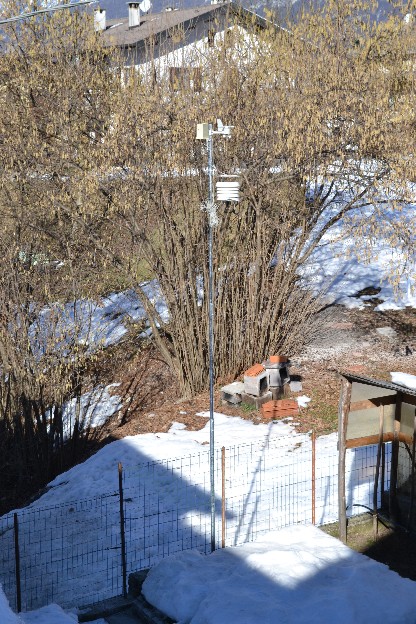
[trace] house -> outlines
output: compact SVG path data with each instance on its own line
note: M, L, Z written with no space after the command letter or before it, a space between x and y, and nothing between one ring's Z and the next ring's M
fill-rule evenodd
M94 13L95 30L101 32L106 45L120 48L126 66L142 66L148 63L156 64L159 71L168 71L172 81L191 73L197 83L198 70L210 49L217 46L233 33L237 31L244 36L250 36L260 29L266 28L268 21L232 1L182 9L168 8L158 13L142 12L141 8L145 7L146 0L140 4L136 2L128 2L128 14L122 19L106 20L106 12L98 8Z

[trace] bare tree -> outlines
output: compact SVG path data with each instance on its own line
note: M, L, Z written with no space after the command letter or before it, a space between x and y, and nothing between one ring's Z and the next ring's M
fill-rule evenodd
M135 286L143 302L157 346L178 377L183 393L189 395L208 387L207 272L207 216L202 208L207 196L205 145L195 141L195 124L220 118L236 127L231 140L215 142L216 173L237 173L241 180L241 202L237 205L220 205L214 239L216 379L234 378L249 364L279 350L292 354L308 340L320 304L303 270L323 240L339 234L338 224L355 236L356 245L368 252L368 241L382 234L409 252L412 246L412 224L402 216L401 208L413 198L415 112L414 70L408 53L414 48L414 28L399 17L382 26L367 20L366 4L330 2L325 11L307 15L288 30L233 27L190 62L191 66L173 80L160 61L150 55L148 65L121 71L120 59L102 45L81 17L47 18L12 32L1 60L3 118L0 123L3 144L0 207L19 241L34 240L36 249L66 263L62 275L75 291L99 292L111 272L119 274L121 284ZM167 309L162 312L151 284L139 285L144 273L157 284Z
M206 154L194 137L196 123L220 118L235 126L233 139L215 144L216 172L240 174L242 199L238 206L220 205L215 238L215 297L216 374L219 379L233 378L249 364L275 351L294 352L307 342L319 304L303 269L325 237L340 235L338 225L354 236L356 247L366 254L370 243L382 234L408 253L412 250L409 222L400 209L415 197L408 180L414 179L414 73L408 55L415 32L400 19L381 26L366 20L363 3L360 14L336 1L324 12L307 16L288 32L272 28L248 38L236 28L207 55L201 68L203 89L196 89L191 80L176 86L161 69L156 84L152 72L131 73L125 84L123 113L117 115L121 131L118 147L125 157L123 196L113 217L128 233L161 288L170 315L163 319L151 300L139 286L157 344L179 378L184 393L188 395L207 387L207 219L202 207L207 195Z

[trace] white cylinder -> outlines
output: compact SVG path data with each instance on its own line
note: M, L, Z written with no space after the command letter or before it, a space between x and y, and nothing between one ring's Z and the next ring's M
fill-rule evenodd
M106 29L106 11L98 8L98 9L94 10L94 28L96 32L103 31Z
M128 4L129 18L129 28L135 27L140 25L140 12L139 3L137 2L129 2Z
M237 181L220 181L216 183L217 199L219 201L230 201L239 202L239 191L240 183Z

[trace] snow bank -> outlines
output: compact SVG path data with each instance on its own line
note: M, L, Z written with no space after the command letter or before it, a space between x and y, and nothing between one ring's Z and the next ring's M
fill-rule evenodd
M206 557L194 551L181 553L167 558L151 570L143 586L143 593L149 602L178 622L190 624L275 624L280 621L289 624L378 624L414 624L416 609L416 583L402 578L386 566L353 551L336 539L311 526L295 526L274 532L256 542L233 548L218 550Z
M126 469L148 461L162 461L172 458L188 457L207 450L209 442L209 412L197 414L208 421L200 431L186 430L185 425L174 422L167 433L149 433L126 437L105 446L93 456L56 477L49 485L50 490L33 503L31 507L40 507L96 497L118 489L118 477L117 466L120 461ZM284 439L290 449L310 438L307 434L299 435L292 424L288 424L281 421L275 423L255 425L251 422L237 417L231 417L218 413L214 413L215 427L215 444L217 448L234 444L252 443L254 441L265 441L272 436ZM205 471L205 466L200 470Z
M73 613L68 613L62 610L62 608L56 604L51 604L36 610L24 613L21 614L22 620L24 624L78 624L78 617Z
M14 614L9 605L9 603L0 584L0 620L1 624L22 624L22 620L15 614Z
M78 617L73 613L66 613L61 607L56 604L52 604L33 611L23 613L16 615L11 609L8 601L0 584L0 624L78 624ZM95 624L105 624L104 620L100 620Z

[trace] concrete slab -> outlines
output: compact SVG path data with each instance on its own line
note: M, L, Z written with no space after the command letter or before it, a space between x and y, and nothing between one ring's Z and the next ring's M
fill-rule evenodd
M244 383L236 381L221 388L221 398L224 404L225 403L237 404L241 403L241 395L244 391Z
M82 609L78 616L78 620L80 623L93 621L101 618L105 619L110 616L121 613L123 611L128 610L131 606L134 598L132 596L125 598L122 596L117 596Z
M302 390L302 383L299 381L290 381L289 386L290 384L290 390L293 392L301 392Z
M140 619L137 613L130 608L129 610L120 612L106 617L104 621L108 624L145 624L145 620Z
M242 393L241 398L242 396L242 402L257 409L259 409L263 403L272 400L272 392L268 392L261 397L250 395L251 394Z

